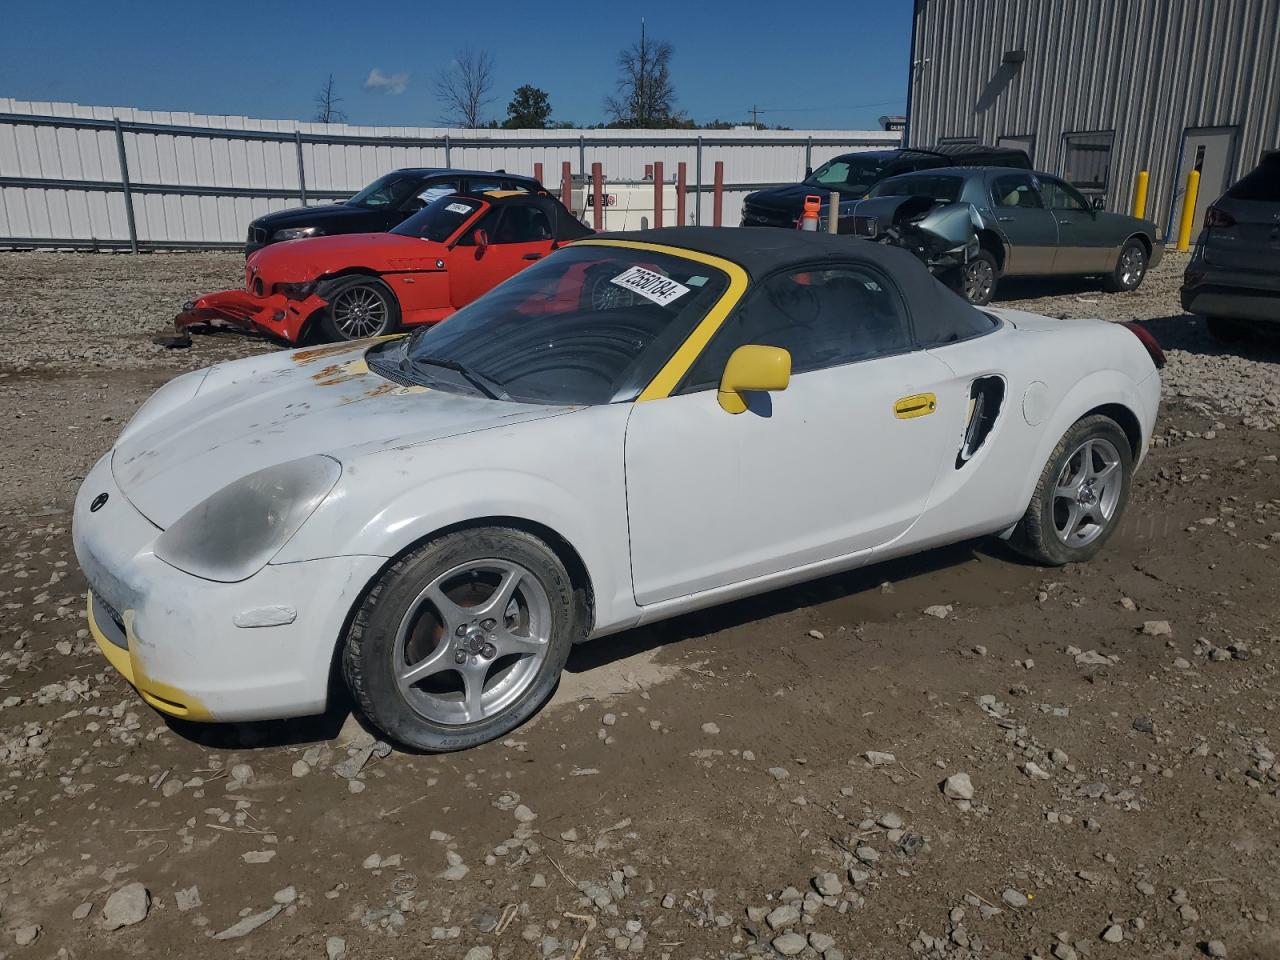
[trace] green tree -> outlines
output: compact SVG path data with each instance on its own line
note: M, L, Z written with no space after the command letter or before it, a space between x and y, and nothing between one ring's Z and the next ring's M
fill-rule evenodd
M528 83L517 88L507 107L507 118L501 126L508 129L543 129L547 127L552 110L548 93Z

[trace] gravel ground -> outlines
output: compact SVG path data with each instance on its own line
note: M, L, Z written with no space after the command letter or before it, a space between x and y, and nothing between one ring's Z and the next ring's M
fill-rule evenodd
M1162 422L1121 531L1095 562L1053 570L1033 568L988 542L966 544L693 615L578 648L551 706L507 740L446 758L392 752L344 714L278 724L200 727L162 721L104 664L84 629L82 581L70 549L69 510L78 481L150 390L182 370L275 347L241 336L198 337L185 352L152 345L183 299L238 282L243 261L234 254L143 256L0 254L0 415L7 426L0 560L0 958L172 956L553 958L892 957L1280 957L1280 769L1275 763L1280 553L1280 354L1255 344L1224 352L1176 307L1181 258L1171 254L1136 294L1104 295L1091 283L1009 286L1001 303L1051 314L1144 320L1169 349Z

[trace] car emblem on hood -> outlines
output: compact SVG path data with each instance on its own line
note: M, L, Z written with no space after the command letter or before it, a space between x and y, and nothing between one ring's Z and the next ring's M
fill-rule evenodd
M109 501L109 494L104 492L97 495L92 501L90 505L90 512L97 512Z

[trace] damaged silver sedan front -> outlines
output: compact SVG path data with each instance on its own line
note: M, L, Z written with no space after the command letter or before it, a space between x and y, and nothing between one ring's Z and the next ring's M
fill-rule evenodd
M926 264L932 272L970 302L981 306L990 302L1002 277L1054 275L1099 276L1105 290L1116 292L1136 289L1164 252L1153 222L1099 210L1072 186L1048 174L1004 167L975 167L904 175L879 182L863 200L840 204L840 231L908 249Z

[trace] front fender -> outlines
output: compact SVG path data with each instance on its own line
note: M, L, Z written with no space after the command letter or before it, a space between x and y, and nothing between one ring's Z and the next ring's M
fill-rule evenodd
M622 438L627 405L608 405L575 414L384 451L346 463L337 489L275 558L275 564L339 555L395 557L446 528L464 524L481 524L493 518L510 518L546 528L570 546L582 562L591 583L595 612L594 635L628 627L638 616L631 588Z

